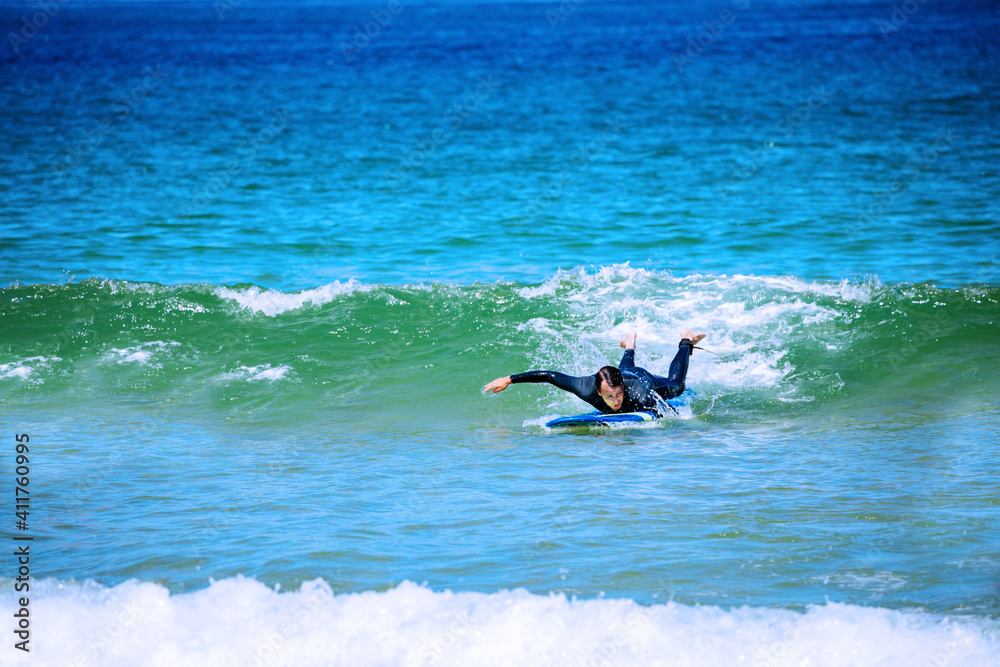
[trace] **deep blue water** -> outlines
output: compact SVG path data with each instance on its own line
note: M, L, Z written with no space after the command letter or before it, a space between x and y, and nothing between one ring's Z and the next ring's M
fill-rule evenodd
M339 47L379 7L239 4L219 18L208 3L68 4L15 56L7 46L0 91L6 147L0 167L5 206L1 281L54 282L91 275L178 284L251 282L277 288L306 288L349 277L379 282L541 280L560 268L621 264L686 273L750 273L832 279L877 276L892 281L990 282L997 280L997 7L992 3L928 2L895 31L887 31L893 8L885 3L602 3L588 0L552 29L546 3L450 5L406 4L348 64ZM2 21L15 26L24 9L7 7ZM698 53L687 38L707 43Z

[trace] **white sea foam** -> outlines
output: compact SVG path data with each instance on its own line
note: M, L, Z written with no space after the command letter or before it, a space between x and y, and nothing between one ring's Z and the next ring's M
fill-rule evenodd
M592 289L603 295L635 286L653 278L669 278L668 274L661 274L643 269L630 267L628 263L599 267L595 273L591 274L581 267L571 270L560 269L551 277L538 286L518 289L518 294L524 298L529 299L541 296L553 296L561 286L571 293L566 296L572 300L580 297L573 290Z
M795 369L786 357L787 345L803 335L814 336L814 331L822 332L824 323L836 321L850 315L840 304L849 301L868 301L879 287L876 281L859 284L844 280L839 283L809 282L794 277L690 275L683 278L623 265L604 267L592 274L584 270L560 271L541 285L518 290L522 298L555 298L574 309L579 317L534 318L518 328L535 332L539 338L535 362L538 367L557 368L576 374L592 373L595 368L615 360L614 345L631 330L639 331L637 363L654 373L666 376L680 330L691 329L709 334L701 345L714 354L699 352L689 371L689 384L708 389L781 388ZM823 346L835 353L839 347L828 343Z
M14 363L0 365L0 378L16 378L25 379L29 378L33 368L23 363L14 362Z
M554 275L539 285L519 289L518 294L526 299L553 296L561 289L569 301L585 299L585 294L602 295L631 292L647 287L670 287L671 291L692 296L703 296L707 293L744 289L768 289L778 293L829 296L845 301L868 302L882 286L875 276L862 283L853 283L846 279L836 282L809 281L792 276L718 275L693 274L677 278L669 273L632 267L627 263L601 267L594 274L581 267L570 270L559 269Z
M532 427L531 426L544 428L548 422L561 416L559 413L550 413L552 414L547 414L540 417L524 420L522 426L525 427Z
M110 667L212 665L358 665L422 666L427 665L659 665L776 667L780 665L914 667L987 667L1000 664L1000 623L994 620L834 604L814 606L803 612L766 608L691 607L670 602L646 608L623 599L571 600L560 594L534 595L522 589L489 594L438 592L407 582L387 591L336 595L323 580L306 581L298 591L279 592L251 579L238 577L216 582L197 592L172 595L161 585L131 581L112 588L50 580L32 582L30 655L5 646L3 663L58 667L83 664ZM18 608L9 578L0 585L0 613L9 620Z
M300 292L288 293L272 289L264 290L255 286L240 291L226 287L218 287L215 292L222 298L236 301L241 307L273 317L282 313L302 307L306 304L321 305L329 302L341 295L371 288L355 280L351 279L343 283L338 281L313 289Z
M291 371L291 367L284 365L272 368L270 364L265 364L254 366L240 366L237 370L221 374L220 378L224 380L245 380L250 382L267 380L272 382L283 378Z
M174 342L153 341L121 349L115 348L111 348L109 357L119 364L134 363L141 365L147 365L154 354L168 348L180 345L180 343ZM155 364L151 367L160 368L160 364Z
M51 367L52 362L63 361L58 357L52 357L36 356L5 364L0 364L0 379L15 378L22 380L40 383L44 381L40 379L31 380L31 375L38 369Z
M838 283L810 282L796 277L778 277L764 276L762 277L748 277L761 281L765 286L793 293L810 293L833 297L846 301L869 302L875 292L882 286L876 276L862 283L853 283L845 278ZM734 276L734 278L740 278L745 276Z

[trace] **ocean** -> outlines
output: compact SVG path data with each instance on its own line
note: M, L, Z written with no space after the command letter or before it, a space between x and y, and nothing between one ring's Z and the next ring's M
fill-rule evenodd
M1000 666L1000 336L1000 7L993 2L724 0L508 2L41 1L0 5L0 340L1 506L0 665L411 665ZM620 359L619 340L637 330L637 364L664 375L685 328L708 334L691 358L686 407L654 423L549 430L550 418L590 411L589 405L546 384L518 384L495 396L481 390L493 378L538 368L585 376Z

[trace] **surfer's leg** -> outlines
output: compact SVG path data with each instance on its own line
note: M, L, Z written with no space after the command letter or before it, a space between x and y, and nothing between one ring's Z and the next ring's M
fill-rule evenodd
M653 376L653 387L657 394L664 398L673 398L684 392L689 359L694 345L689 338L685 338L680 342L678 351L671 363L668 373L668 377Z
M619 370L627 370L635 367L634 357L635 353L635 343L637 335L637 331L631 331L619 344L619 346L625 348L625 352L618 366Z

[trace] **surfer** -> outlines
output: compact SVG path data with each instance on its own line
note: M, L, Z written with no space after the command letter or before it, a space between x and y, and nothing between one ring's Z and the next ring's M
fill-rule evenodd
M657 376L635 365L635 344L637 333L633 330L618 345L626 349L618 367L604 366L593 375L577 377L549 370L530 371L499 378L487 384L483 390L496 394L504 390L512 383L549 383L563 390L571 392L603 413L618 413L651 410L662 416L670 406L663 401L683 394L689 358L696 343L704 338L705 334L684 330L681 335L678 351L671 363L667 377Z

